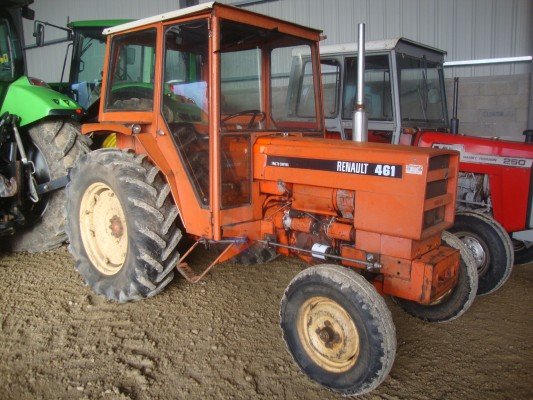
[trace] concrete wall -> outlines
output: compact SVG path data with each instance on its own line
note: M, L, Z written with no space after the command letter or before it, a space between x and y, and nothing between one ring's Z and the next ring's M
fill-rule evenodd
M459 85L458 117L460 121L460 132L473 135L493 137L495 136L513 140L524 141L523 131L528 128L528 116L531 97L531 74L514 75L483 77L472 77L460 78ZM446 79L446 87L450 117L452 116L453 93L453 79Z

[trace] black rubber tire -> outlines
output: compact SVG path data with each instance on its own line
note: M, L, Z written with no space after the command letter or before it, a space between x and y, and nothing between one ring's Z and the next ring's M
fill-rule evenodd
M100 149L83 156L71 173L71 181L67 187L67 210L70 217L67 226L67 231L70 242L69 249L75 260L77 271L83 276L85 283L97 293L111 300L123 302L150 297L160 292L172 279L180 257L177 247L182 235L177 223L178 211L173 202L169 186L158 168L149 162L144 155L137 155L116 149ZM121 268L113 275L102 274L91 262L87 254L81 237L79 217L82 197L92 183L102 182L112 189L119 200L125 216L128 236L128 246L125 260Z
M303 372L313 380L333 391L351 396L366 393L374 389L382 383L388 375L393 365L396 351L396 334L391 314L384 301L372 285L359 274L350 269L335 265L321 265L306 269L297 275L288 286L282 298L280 312L280 323L287 349ZM297 319L300 308L307 300L316 296L325 297L334 301L344 309L355 324L359 335L359 355L354 365L344 372L331 372L315 363L305 350L297 331Z
M513 241L514 247L515 264L525 264L529 263L533 261L533 245L529 246L529 247L524 243L520 241Z
M89 137L81 135L79 124L71 120L57 119L48 119L40 121L29 128L27 132L30 140L36 148L46 165L50 179L54 180L66 176L69 170L82 155L88 153L91 142ZM41 199L41 204L37 203L37 207L41 207L43 212L26 226L22 227L16 231L14 236L10 237L8 245L9 250L18 252L22 251L32 253L54 249L66 241L67 237L65 233L66 216L65 209L66 197L63 188L44 195Z
M484 264L478 267L478 276L479 280L477 294L480 295L486 295L492 293L501 287L507 280L511 274L514 261L514 251L508 234L500 224L490 217L476 212L457 212L455 219L455 225L449 230L461 239L469 238L481 246L486 255Z
M449 322L463 315L469 308L472 304L476 296L478 281L477 270L474 258L468 249L461 240L451 233L444 231L442 234L442 240L449 246L459 250L461 255L458 281L456 285L439 303L430 305L425 305L412 301L393 297L394 301L409 314L428 322Z

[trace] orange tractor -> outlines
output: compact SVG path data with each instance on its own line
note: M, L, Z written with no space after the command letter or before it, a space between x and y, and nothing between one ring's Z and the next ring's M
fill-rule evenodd
M408 313L429 321L448 321L464 313L476 296L477 271L459 239L442 231L453 225L459 153L447 150L425 149L369 143L350 143L311 137L324 134L318 46L320 31L216 3L208 3L107 29L107 48L98 123L83 125L83 133L95 136L116 133L118 149L100 149L85 156L72 171L68 190L69 239L77 270L95 292L120 303L156 295L172 280L175 270L193 283L202 278L212 266L234 257L246 262L265 262L279 254L296 256L314 265L298 274L286 289L281 304L281 326L288 349L302 370L318 383L343 394L356 395L372 390L385 379L393 364L396 349L395 328L389 311L381 295L391 295ZM287 97L287 84L294 50L305 48L312 54L312 71L301 88L314 96L314 104L303 115L290 112L299 106L299 96ZM195 239L196 244L225 246L216 260L200 274L185 263L189 250L181 257L177 246L184 233Z

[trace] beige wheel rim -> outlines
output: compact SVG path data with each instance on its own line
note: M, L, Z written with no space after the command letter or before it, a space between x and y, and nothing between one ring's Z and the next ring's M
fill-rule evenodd
M91 262L100 273L107 275L113 275L119 272L125 261L127 252L128 238L126 221L120 201L110 187L103 183L97 182L88 187L82 198L79 217L81 236L84 247Z
M318 365L325 370L338 373L347 371L356 363L359 353L359 337L357 329L353 320L345 309L333 300L323 297L314 297L306 301L301 307L298 314L297 331L299 338L308 356Z

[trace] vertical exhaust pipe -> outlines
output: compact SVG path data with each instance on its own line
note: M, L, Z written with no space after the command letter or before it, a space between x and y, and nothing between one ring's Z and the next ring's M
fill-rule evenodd
M358 23L358 49L357 82L357 90L356 101L353 113L353 122L352 140L356 142L368 142L368 121L364 104L364 83L365 61L365 23Z
M459 78L455 76L454 81L453 102L453 108L452 110L453 116L451 120L450 128L450 132L453 134L457 134L459 130L459 121L457 117L458 107L458 96Z

